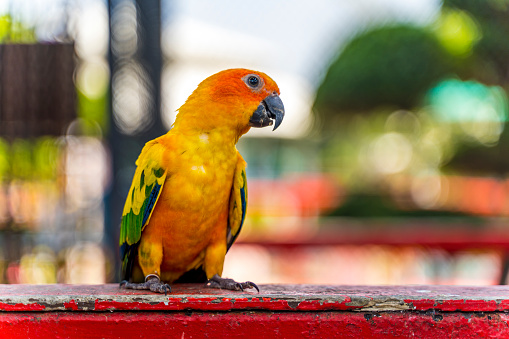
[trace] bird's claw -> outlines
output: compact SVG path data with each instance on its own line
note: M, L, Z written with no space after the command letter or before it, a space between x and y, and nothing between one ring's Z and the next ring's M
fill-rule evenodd
M250 281L243 282L239 283L232 279L224 278L219 277L217 274L207 281L206 286L208 287L238 291L244 291L244 289L255 288L258 292L260 291L257 285Z
M250 281L246 281L246 282L239 283L243 289L246 289L253 288L257 290L257 292L260 292L259 287L254 283Z
M130 289L143 290L149 290L153 292L162 293L166 294L171 291L170 285L160 281L159 277L155 275L149 275L144 283L132 283L125 280L120 283L120 288Z

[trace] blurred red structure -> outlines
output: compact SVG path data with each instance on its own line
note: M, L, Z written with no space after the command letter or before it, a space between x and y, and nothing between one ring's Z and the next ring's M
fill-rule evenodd
M316 217L333 208L338 206L339 194L340 189L335 179L327 175L310 173L302 175L294 175L279 179L249 179L249 207L250 213L258 213L262 210L264 214L272 216L295 216L303 218L310 217Z

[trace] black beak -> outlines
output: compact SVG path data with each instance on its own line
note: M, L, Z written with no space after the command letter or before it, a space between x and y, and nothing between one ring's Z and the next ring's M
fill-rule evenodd
M268 96L263 100L260 103L258 107L251 117L248 124L252 127L264 127L273 125L273 120L275 120L275 124L273 130L277 129L280 125L284 117L284 106L282 101L276 93Z

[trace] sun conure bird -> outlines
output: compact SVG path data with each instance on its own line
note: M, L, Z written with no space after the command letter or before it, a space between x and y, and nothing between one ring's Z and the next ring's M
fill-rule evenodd
M277 84L264 73L245 69L229 69L213 75L201 82L179 110L172 128L167 134L146 143L136 162L137 167L122 215L120 237L123 280L120 287L132 289L148 289L155 292L170 292L169 282L207 282L207 286L235 290L258 288L252 281L238 283L231 279L221 278L225 255L238 236L246 216L247 198L246 163L236 148L236 141L252 127L264 127L274 125L274 131L281 123L284 116L284 107L280 98Z

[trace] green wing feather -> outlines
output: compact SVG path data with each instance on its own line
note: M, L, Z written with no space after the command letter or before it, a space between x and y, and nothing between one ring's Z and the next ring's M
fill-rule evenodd
M227 233L227 251L230 248L238 236L245 220L247 205L247 182L245 168L245 162L242 160L237 167L235 172L230 199L230 206Z
M122 262L122 271L125 281L130 278L137 246L140 240L143 229L148 223L152 214L155 205L161 194L166 177L166 171L162 168L157 156L159 153L149 150L155 143L149 143L142 152L136 163L137 167L124 207L121 223L119 240Z

